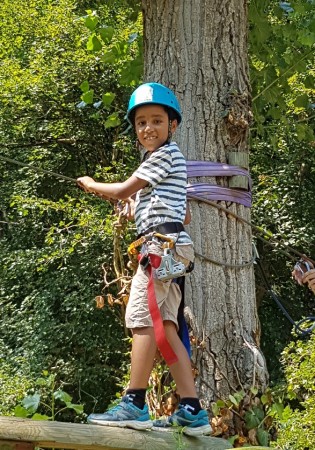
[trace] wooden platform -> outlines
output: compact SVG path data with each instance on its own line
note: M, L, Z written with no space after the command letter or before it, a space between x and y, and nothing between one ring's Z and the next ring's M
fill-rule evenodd
M224 450L232 448L231 444L225 440L212 437L202 437L198 438L186 437L181 433L173 432L139 431L123 428L104 427L94 425L41 421L8 417L0 417L0 450L31 450L35 447L60 449L113 450L129 449L138 450L190 449L211 450Z

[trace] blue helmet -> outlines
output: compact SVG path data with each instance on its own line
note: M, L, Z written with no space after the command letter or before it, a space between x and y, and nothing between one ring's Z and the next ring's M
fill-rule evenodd
M129 122L133 125L132 114L138 106L149 104L156 104L164 106L169 108L174 111L179 124L182 119L180 107L179 103L176 97L172 91L165 86L161 84L157 83L146 83L139 86L132 94L130 98L127 113L127 118Z

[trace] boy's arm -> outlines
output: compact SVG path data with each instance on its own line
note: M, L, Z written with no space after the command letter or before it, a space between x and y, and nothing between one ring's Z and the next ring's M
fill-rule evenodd
M184 225L188 225L191 221L191 214L189 204L187 200L186 203L186 214L184 220Z
M136 192L148 185L148 182L142 179L136 177L132 175L130 178L123 182L119 183L106 183L96 182L93 178L86 176L78 178L77 182L80 187L87 192L93 193L104 198L111 199L123 200L133 196Z

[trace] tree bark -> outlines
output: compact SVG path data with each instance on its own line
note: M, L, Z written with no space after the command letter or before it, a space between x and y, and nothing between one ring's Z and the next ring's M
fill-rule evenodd
M183 121L175 137L181 149L188 160L228 162L228 152L248 152L248 140L250 117L250 89L247 58L247 1L242 0L142 0L144 22L145 81L162 82L175 91L183 111ZM255 297L255 286L253 266L230 267L244 264L252 259L252 234L249 226L210 205L203 202L191 202L193 221L188 229L194 241L197 254L195 269L186 282L186 303L195 342L193 360L198 370L197 382L200 394L207 406L218 398L225 398L232 392L253 387L265 388L268 376L264 359L259 349L260 332ZM219 202L222 206L246 220L250 221L250 210L242 205ZM228 186L226 177L197 180ZM219 263L208 262L207 257Z

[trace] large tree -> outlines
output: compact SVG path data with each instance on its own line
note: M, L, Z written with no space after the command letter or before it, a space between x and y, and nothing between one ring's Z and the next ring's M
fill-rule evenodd
M144 20L145 81L159 81L173 88L179 98L183 111L183 122L177 134L176 139L188 160L223 162L229 162L229 152L248 153L248 134L251 115L247 52L247 1L232 0L153 1L143 0ZM198 369L198 388L207 405L212 401L236 391L253 387L264 388L267 382L267 372L263 356L259 349L260 331L256 305L253 264L248 264L252 258L252 241L251 228L236 216L250 222L250 209L240 204L219 202L224 208L228 208L233 216L205 202L193 201L191 205L193 219L189 230L194 240L197 254L195 269L187 282L186 302L195 343L193 359ZM198 180L227 187L229 181L224 177Z

